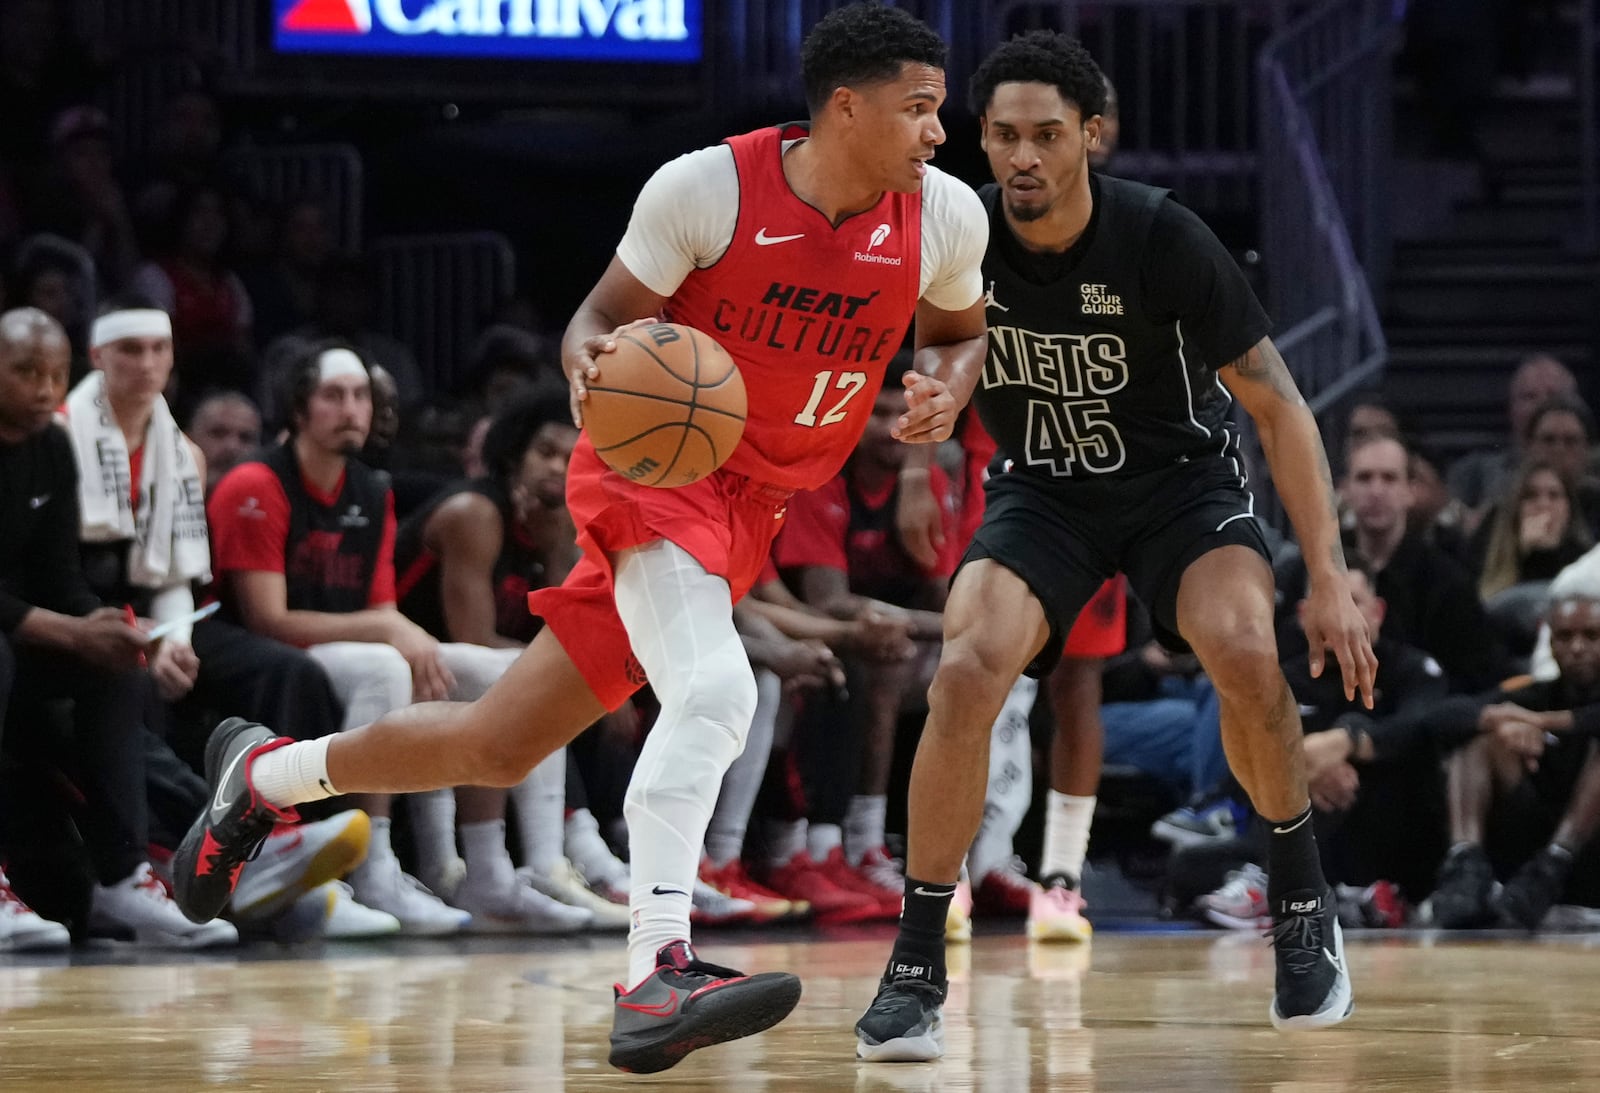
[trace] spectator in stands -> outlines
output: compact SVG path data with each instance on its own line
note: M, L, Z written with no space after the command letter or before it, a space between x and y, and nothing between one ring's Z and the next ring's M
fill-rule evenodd
M133 937L139 943L195 948L234 943L237 931L225 922L198 926L185 919L153 872L147 856L148 830L141 714L145 711L148 677L138 668L147 653L161 655L122 609L104 606L88 585L78 557L78 485L71 439L52 424L51 413L64 393L69 349L61 327L37 309L18 309L0 315L0 516L7 530L0 542L0 697L5 704L5 750L26 763L65 770L81 794L83 830L97 881L92 891L88 927L91 932ZM70 702L73 731L70 742L57 737L49 703Z
M97 288L93 259L82 248L63 238L46 232L28 237L18 249L13 289L18 305L38 308L59 322L68 335L72 348L71 382L75 384L88 372L88 325L94 311Z
M353 458L367 438L372 416L369 366L348 346L315 345L289 374L290 438L255 461L242 462L219 483L209 502L218 584L225 611L251 630L306 649L323 668L345 704L344 728L353 728L418 700L478 698L513 658L477 646L441 643L397 611L394 566L395 517L386 478ZM402 871L391 842L388 796L364 796L357 800L374 816L369 856L350 877L358 902L396 916L409 933L452 933L465 925L468 915L448 906ZM419 841L454 837L428 828L429 814L413 813L413 829Z
M558 349L546 339L525 329L503 323L489 326L479 336L473 346L466 369L457 387L456 395L474 400L481 407L492 408L500 406L520 389L540 383L560 387L561 379Z
M91 106L70 107L55 118L51 126L49 156L25 214L25 220L33 229L51 232L80 245L92 256L102 287L118 287L131 275L138 257L138 247L125 193L115 174L110 126L105 114Z
M1591 470L1589 456L1597 437L1594 417L1586 403L1575 395L1554 397L1539 406L1529 419L1526 449L1527 459L1547 462L1575 488L1577 504L1573 511L1587 527L1591 537L1600 538L1600 481Z
M1386 605L1374 591L1371 567L1358 555L1348 557L1351 593L1368 622L1379 664L1372 710L1347 697L1333 677L1313 678L1303 658L1286 658L1283 668L1305 724L1308 787L1318 814L1318 841L1329 882L1363 887L1382 879L1398 882L1415 900L1425 895L1442 848L1434 838L1442 812L1435 753L1430 739L1416 724L1446 695L1447 683L1442 668L1432 657L1383 633Z
M274 249L267 264L245 274L245 281L255 306L255 332L259 343L264 344L312 322L316 312L316 286L319 273L334 251L334 237L323 202L315 196L306 196L287 202L278 213L273 234Z
M1470 567L1470 543L1463 530L1468 518L1467 510L1460 500L1451 496L1440 469L1442 463L1435 454L1420 446L1412 448L1409 464L1409 480L1412 496L1408 520L1411 529L1461 563Z
M1563 568L1581 556L1593 542L1592 537L1582 519L1575 485L1550 462L1531 456L1516 475L1506 496L1496 505L1489 520L1481 528L1474 545L1478 563L1478 592L1486 604L1512 587L1531 582L1546 584Z
M459 642L510 652L521 650L543 625L529 612L527 594L532 589L558 585L580 556L565 499L566 464L577 437L565 396L511 402L497 415L486 444L488 476L450 486L400 526L396 549L400 611L441 642ZM568 765L564 747L547 758L514 791L526 870L519 885L506 842L506 790L466 786L454 791L454 809L447 791L424 795L447 819L435 831L457 822L466 859L464 870L450 877L457 860L453 839L435 848L418 847L421 878L476 918L495 917L514 921L529 932L564 933L592 924L626 928L627 907L597 894L563 854L565 789Z
M208 496L222 477L236 465L254 453L262 444L262 424L260 412L248 395L234 391L218 391L202 397L192 411L186 432L203 454L206 474L205 488Z
M1548 590L1547 600L1555 600L1571 594L1572 590L1587 587L1587 582L1600 581L1600 545L1597 545L1562 570L1552 581ZM1547 621L1541 623L1529 670L1535 680L1546 681L1555 679L1560 674L1550 649L1550 629Z
M1548 354L1536 354L1523 360L1513 374L1508 391L1507 412L1509 431L1503 444L1495 449L1479 449L1459 459L1449 468L1447 478L1451 494L1464 503L1472 513L1466 529L1470 535L1494 500L1501 494L1505 481L1521 461L1531 419L1535 410L1555 395L1576 395L1578 389L1575 377L1563 363Z
M1510 674L1505 654L1488 623L1469 575L1458 563L1407 526L1407 513L1410 506L1409 454L1402 440L1380 436L1360 445L1348 454L1348 465L1341 491L1354 516L1354 526L1344 536L1346 550L1354 549L1369 561L1375 574L1375 591L1387 605L1385 622L1390 638L1423 650L1442 664L1454 690L1479 690ZM1305 595L1305 566L1297 550L1290 550L1277 566L1279 644L1285 661L1304 653L1305 643L1292 609Z
M1535 931L1564 890L1600 822L1600 757L1595 740L1600 731L1600 582L1586 578L1569 583L1549 606L1551 648L1560 673L1555 679L1497 692L1486 703L1452 704L1439 712L1438 726L1468 740L1452 757L1448 768L1451 846L1431 899L1433 922L1446 929L1489 925L1496 917ZM1492 891L1498 867L1517 867L1496 898Z
M172 91L161 105L151 133L144 184L139 191L138 207L159 217L170 213L173 200L186 189L211 185L231 189L225 182L221 157L224 141L224 129L222 109L216 97L203 86L191 86Z
M256 379L252 345L253 306L243 283L227 262L229 227L224 192L214 185L202 184L179 190L154 247L155 259L141 265L132 284L171 315L178 362L179 402L186 410L205 389L216 387L248 391Z

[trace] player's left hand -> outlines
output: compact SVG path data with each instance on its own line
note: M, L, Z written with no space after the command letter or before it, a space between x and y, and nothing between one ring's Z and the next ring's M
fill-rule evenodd
M905 389L907 409L890 431L894 438L906 443L937 443L951 438L959 411L956 401L943 381L917 372L907 372L902 379Z
M1302 617L1303 627L1309 646L1310 671L1313 678L1320 678L1324 670L1327 651L1332 650L1342 672L1345 697L1350 701L1359 692L1366 709L1372 709L1374 704L1374 686L1377 663L1366 621L1353 599L1343 579L1316 583L1309 591Z

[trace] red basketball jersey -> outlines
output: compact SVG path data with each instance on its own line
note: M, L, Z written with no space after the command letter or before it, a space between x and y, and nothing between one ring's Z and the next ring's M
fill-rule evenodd
M748 394L748 417L742 441L725 467L752 479L790 489L813 489L832 479L851 454L870 415L888 365L901 346L921 290L921 195L888 192L869 210L851 216L837 227L792 192L782 169L782 141L805 131L768 128L729 139L739 178L739 209L732 241L723 256L709 268L693 270L664 307L665 319L698 328L716 338L739 364Z

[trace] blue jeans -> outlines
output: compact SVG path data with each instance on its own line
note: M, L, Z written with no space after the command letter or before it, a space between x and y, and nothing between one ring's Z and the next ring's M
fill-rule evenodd
M1213 789L1228 772L1221 739L1218 697L1208 679L1201 675L1193 679L1167 677L1160 685L1162 697L1141 702L1107 703L1100 708L1105 740L1104 763L1134 767L1175 787L1188 798Z

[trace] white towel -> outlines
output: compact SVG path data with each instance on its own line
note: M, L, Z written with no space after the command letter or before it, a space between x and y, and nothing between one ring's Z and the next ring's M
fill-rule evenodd
M127 560L128 580L137 587L162 588L181 582L210 580L210 555L204 508L204 488L186 438L177 426L164 399L157 396L146 434L139 486L140 504L136 515L131 500L131 465L127 445L106 398L103 373L95 370L70 392L66 401L68 424L78 465L81 538L89 542L132 541Z

